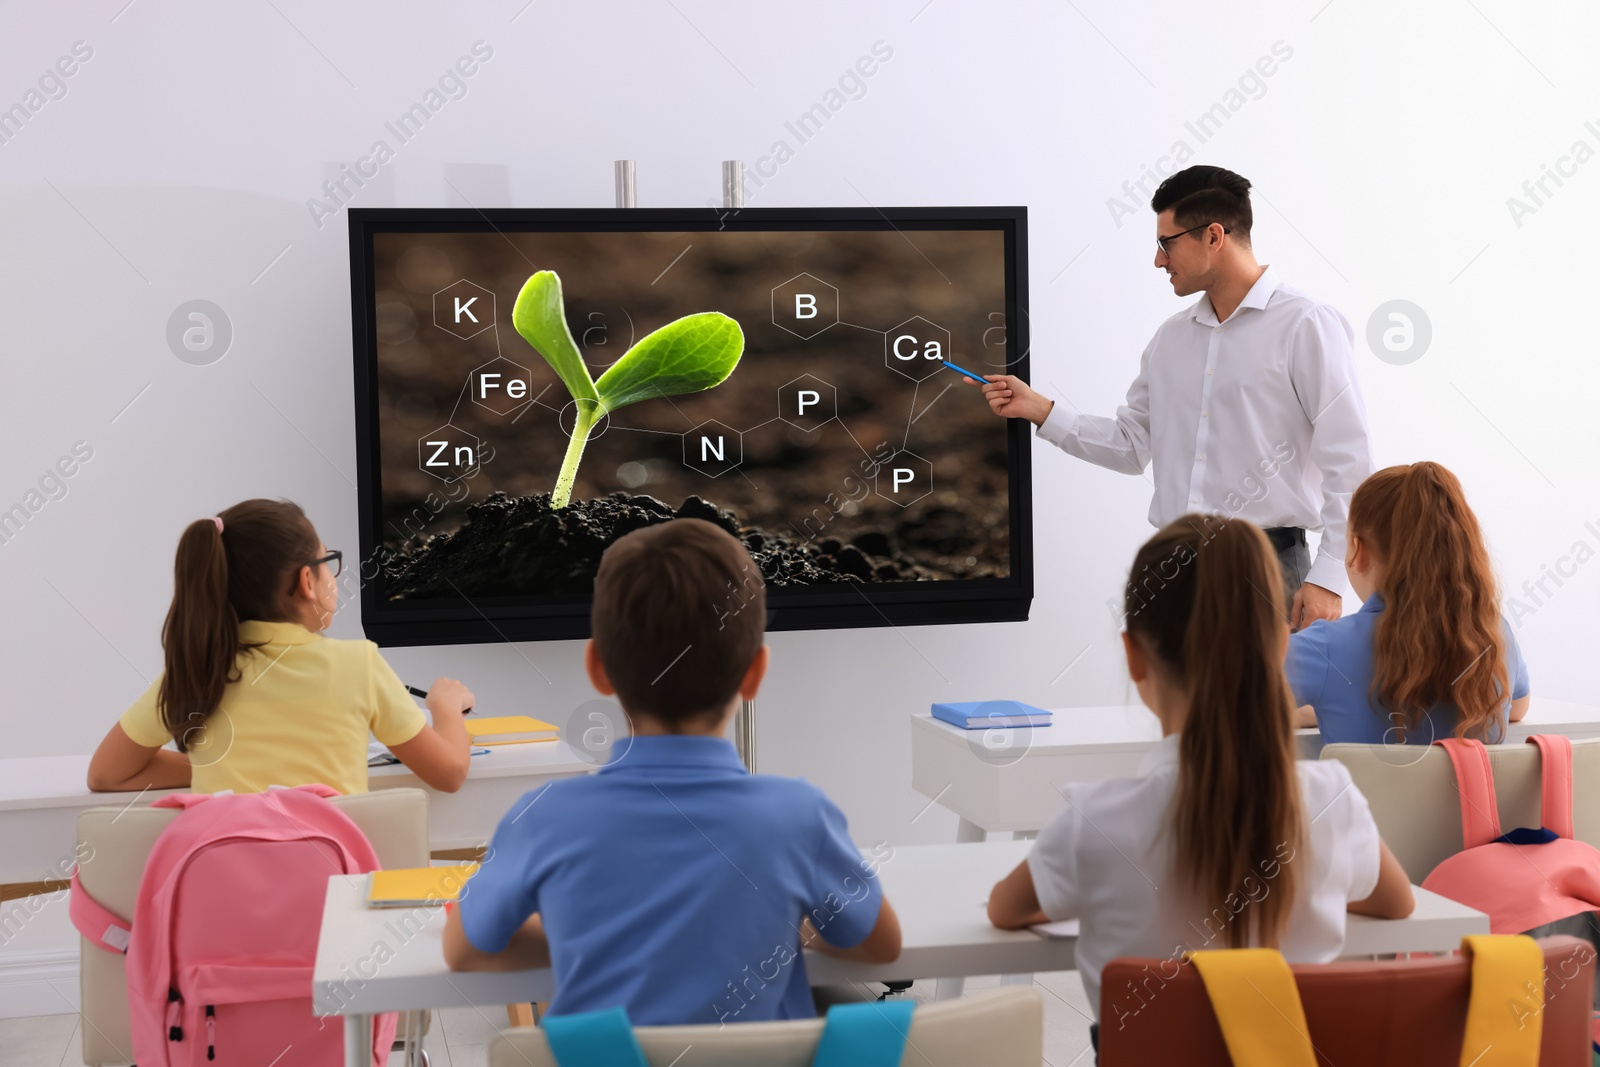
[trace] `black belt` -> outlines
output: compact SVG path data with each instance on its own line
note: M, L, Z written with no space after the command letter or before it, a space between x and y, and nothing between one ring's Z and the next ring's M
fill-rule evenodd
M1307 544L1305 528L1296 527L1277 527L1264 529L1264 531L1275 550L1281 553L1297 545L1302 546Z

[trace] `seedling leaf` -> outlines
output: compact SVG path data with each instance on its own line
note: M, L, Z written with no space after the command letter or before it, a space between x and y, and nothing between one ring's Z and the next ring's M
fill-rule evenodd
M595 382L602 409L609 412L644 399L704 391L724 381L736 367L742 354L744 338L737 321L719 312L704 312L679 318L642 338Z
M513 309L513 324L516 330L553 368L575 400L598 400L598 395L588 369L570 333L565 317L561 282L556 272L545 270L531 275L520 291Z

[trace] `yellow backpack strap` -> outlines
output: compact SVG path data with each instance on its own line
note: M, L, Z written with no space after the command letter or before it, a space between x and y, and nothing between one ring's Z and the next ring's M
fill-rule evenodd
M1534 1067L1540 1059L1544 998L1544 951L1534 939L1524 935L1470 935L1463 938L1462 952L1471 958L1471 989L1460 1064L1478 1067Z
M1245 949L1195 951L1189 955L1202 980L1235 1067L1318 1067L1298 990L1288 964L1276 949L1251 948Z

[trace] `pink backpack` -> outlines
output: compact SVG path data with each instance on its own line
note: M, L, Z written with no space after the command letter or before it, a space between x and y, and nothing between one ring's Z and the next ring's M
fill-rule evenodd
M81 934L105 950L125 952L131 1040L139 1067L308 1067L336 1067L343 1062L342 1025L312 1015L312 974L329 875L367 872L378 866L374 850L357 825L323 798L339 794L323 784L251 794L175 794L156 801L151 807L183 809L155 842L142 876L131 926L92 900L73 875L70 914ZM374 1020L373 1063L385 1067L398 1016L388 1013Z
M1488 752L1477 740L1446 739L1433 742L1444 747L1454 766L1461 801L1464 850L1440 863L1423 882L1423 887L1489 915L1492 934L1518 933L1600 907L1600 850L1573 839L1572 806L1572 749L1570 739L1559 735L1535 735L1527 739L1540 747L1542 760L1541 829L1515 829L1502 836Z

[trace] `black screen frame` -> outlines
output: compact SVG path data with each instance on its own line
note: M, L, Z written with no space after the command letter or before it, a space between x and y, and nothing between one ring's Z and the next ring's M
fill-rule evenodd
M670 209L348 209L349 223L361 618L365 636L384 647L582 639L590 636L588 603L532 604L521 602L392 602L378 597L377 562L381 557L382 492L377 410L377 335L371 316L375 284L371 242L374 234L402 232L483 232L797 230L899 230L954 229L999 230L1005 239L1007 371L1029 381L1029 325L1027 307L1027 209L1020 206L976 207ZM768 588L768 631L1026 621L1034 593L1030 427L1025 419L1007 420L1010 550L1009 577L797 590Z

